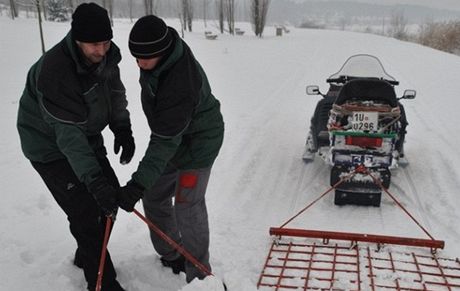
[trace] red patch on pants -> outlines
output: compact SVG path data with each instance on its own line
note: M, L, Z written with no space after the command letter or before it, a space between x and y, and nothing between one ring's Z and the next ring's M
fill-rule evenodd
M185 188L193 188L196 186L197 182L197 175L193 173L185 173L180 176L179 181L180 187Z
M190 189L195 187L197 183L198 178L196 174L192 173L183 173L179 178L179 185L178 190L175 196L175 202L178 203L184 203L188 202L186 198L182 195L181 190L185 188L186 188Z

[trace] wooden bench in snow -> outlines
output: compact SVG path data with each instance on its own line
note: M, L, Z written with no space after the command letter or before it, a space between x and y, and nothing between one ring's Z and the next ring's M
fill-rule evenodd
M217 34L212 33L214 32L209 31L205 31L205 38L211 40L215 40L217 38Z
M245 31L240 29L241 28L235 28L235 31L236 35L242 35L246 32Z

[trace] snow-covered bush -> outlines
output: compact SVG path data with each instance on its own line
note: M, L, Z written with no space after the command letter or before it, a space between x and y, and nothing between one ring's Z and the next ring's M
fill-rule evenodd
M423 45L428 46L440 50L456 54L460 54L460 21L450 21L448 22L429 22L422 25L419 33L418 42Z

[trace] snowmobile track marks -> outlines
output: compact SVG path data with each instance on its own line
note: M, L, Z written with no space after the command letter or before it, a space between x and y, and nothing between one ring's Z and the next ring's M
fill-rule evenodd
M316 159L312 163L306 164L302 167L301 175L295 188L295 193L293 198L291 201L290 209L295 210L298 203L300 197L304 197L308 196L310 191L313 187L312 183L317 180L318 177L326 171L329 168L324 166L321 162L321 165ZM309 177L309 179L306 178ZM324 180L327 181L327 179Z

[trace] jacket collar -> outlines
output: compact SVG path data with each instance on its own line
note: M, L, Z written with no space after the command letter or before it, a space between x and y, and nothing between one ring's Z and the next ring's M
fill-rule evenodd
M104 68L97 68L96 70L87 66L84 62L82 54L76 42L72 37L70 30L64 39L65 45L69 52L71 57L75 64L77 73L82 75L94 73L92 72L97 71L101 71L105 68L116 66L121 60L121 56L120 51L118 47L114 42L112 42L109 50L106 55L105 60L101 62L100 66L104 66Z

